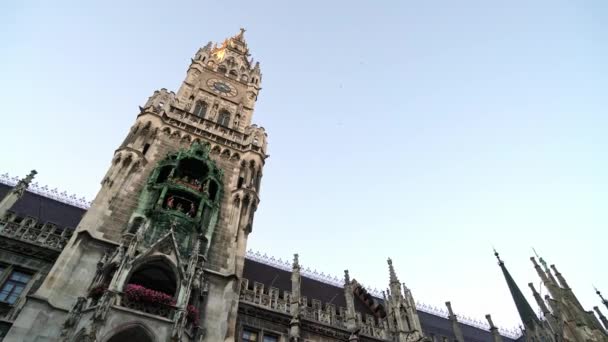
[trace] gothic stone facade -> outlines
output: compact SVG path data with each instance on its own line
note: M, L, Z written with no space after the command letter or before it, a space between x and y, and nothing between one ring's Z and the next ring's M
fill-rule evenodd
M259 194L267 147L265 130L251 122L262 79L259 63L251 61L243 30L219 45L208 44L197 52L177 93L162 89L153 93L141 110L123 143L116 151L97 195L87 210L26 191L32 180L34 172L12 188L2 187L5 193L0 204L0 302L5 304L2 323L6 341L101 341L105 342L218 341L509 341L518 337L500 334L488 315L489 326L459 322L448 301L447 312L416 306L411 290L400 282L389 259L389 290L373 294L346 272L342 282L332 281L301 270L297 254L290 266L252 255L246 256L247 239L252 230L254 214L259 203ZM542 320L535 316L531 325L526 309L522 315L526 333L519 339L559 341L606 341L606 332L597 319L577 305L574 296L560 277L559 282L547 283L555 302ZM521 307L516 286L500 262L517 305ZM36 196L48 211L37 210L31 199Z

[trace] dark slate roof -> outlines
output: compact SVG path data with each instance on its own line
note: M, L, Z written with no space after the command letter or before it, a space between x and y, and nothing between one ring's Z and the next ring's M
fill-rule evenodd
M10 210L14 212L19 216L36 218L41 223L53 223L60 227L67 228L74 228L78 225L86 210L75 206L57 201L53 199L26 191L22 198L17 201ZM3 198L5 194L9 192L12 187L5 184L0 183L0 198Z
M249 283L258 282L264 284L265 288L274 287L282 291L287 291L291 292L291 272L269 265L252 260L246 258L243 277L249 280ZM310 302L313 298L319 300L323 303L329 303L333 304L337 307L346 307L343 288L316 280L302 276L302 283L301 288L302 296L306 296ZM437 337L442 336L448 337L452 341L456 339L453 333L451 322L446 318L418 310L419 317L425 334L435 334ZM489 331L460 323L460 326L466 342L488 342L492 341L492 337ZM356 311L367 314L372 314L372 311L360 300L355 297L355 307ZM516 341L503 335L503 341L507 342ZM376 298L381 303L382 299Z
M243 277L249 280L250 284L257 282L264 284L265 288L274 287L282 291L286 291L291 292L291 272L280 269L272 266L248 259L245 262ZM346 304L343 288L335 286L302 276L301 295L307 297L309 304L314 299L321 301L324 304L332 304L337 308L342 307L346 308ZM362 301L355 299L355 306L356 311L366 314L374 315L373 313Z

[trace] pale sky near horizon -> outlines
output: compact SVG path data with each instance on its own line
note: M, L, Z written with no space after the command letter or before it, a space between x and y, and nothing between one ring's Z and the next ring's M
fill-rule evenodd
M387 257L392 257L399 276L417 300L441 307L449 299L457 313L481 319L489 312L499 326L514 327L521 323L491 249L494 245L535 309L527 283L540 284L529 260L533 247L562 272L587 310L600 303L591 284L608 291L606 234L608 194L607 118L608 98L608 1L311 1L97 1L24 1L0 3L0 99L3 104L0 173L22 176L35 167L39 182L93 199L114 151L128 131L141 106L156 88L177 89L196 50L210 40L218 42L244 28L252 57L260 61L264 79L253 122L265 127L269 135L269 158L264 169L261 200L248 247L285 260L297 252L303 265L341 277L345 268L359 281L374 288L388 287Z

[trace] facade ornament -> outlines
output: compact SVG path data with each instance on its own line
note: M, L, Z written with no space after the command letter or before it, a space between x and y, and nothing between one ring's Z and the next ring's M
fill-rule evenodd
M86 297L78 297L76 302L68 314L67 318L64 322L62 328L60 337L63 341L67 341L69 336L79 319L80 319L81 313L86 303Z

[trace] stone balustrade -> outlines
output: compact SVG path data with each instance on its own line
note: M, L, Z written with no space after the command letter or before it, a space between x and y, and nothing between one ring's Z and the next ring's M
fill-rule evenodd
M20 224L13 222L0 221L0 236L4 236L34 244L57 251L61 251L68 241L70 232L63 230L58 234L56 227L24 224Z

